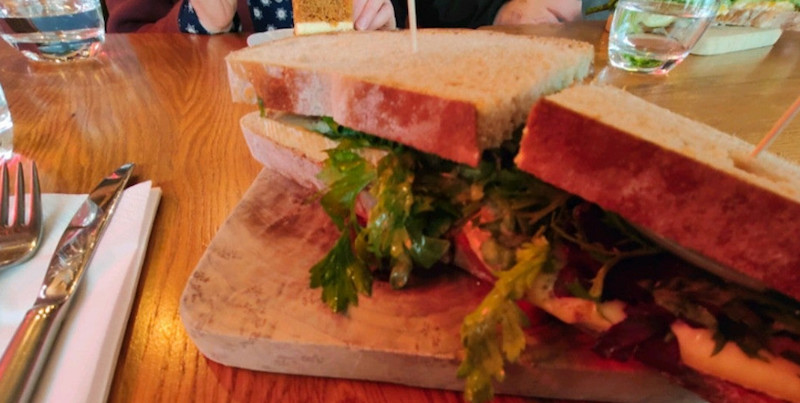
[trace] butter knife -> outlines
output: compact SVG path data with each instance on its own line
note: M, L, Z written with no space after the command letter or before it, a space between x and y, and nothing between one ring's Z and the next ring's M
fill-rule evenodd
M29 400L35 388L42 369L48 358L50 350L84 274L107 224L117 205L123 191L133 172L134 164L129 163L122 166L101 181L97 187L92 191L73 217L62 235L51 260L34 304L27 312L0 360L0 402L25 402Z

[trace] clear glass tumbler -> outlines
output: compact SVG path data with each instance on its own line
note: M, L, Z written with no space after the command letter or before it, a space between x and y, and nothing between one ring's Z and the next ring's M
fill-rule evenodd
M30 60L59 62L88 58L98 54L105 39L104 20L100 0L0 0L0 37L16 48Z
M13 125L8 106L2 87L0 85L0 161L10 159L13 153Z
M610 30L608 53L610 65L629 71L656 74L665 74L685 59L715 17L719 7L720 0L619 0L616 6Z

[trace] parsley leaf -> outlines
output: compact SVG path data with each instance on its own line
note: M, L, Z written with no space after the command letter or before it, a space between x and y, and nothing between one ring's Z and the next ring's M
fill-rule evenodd
M310 288L322 287L322 300L335 312L344 312L350 304L357 305L358 293L371 295L372 276L366 263L354 254L351 239L351 235L359 230L355 209L356 198L376 176L375 168L351 148L351 143L343 142L338 148L328 151L329 156L319 176L329 184L329 189L320 199L321 205L342 233L335 245L322 260L315 264L310 271Z
M351 144L343 143L338 147L327 151L329 156L319 177L329 185L329 189L322 197L320 201L322 206L340 230L344 229L346 221L355 222L355 203L358 196L376 177L376 169L356 152L349 148Z
M372 277L370 272L364 263L354 255L350 243L349 231L344 231L333 247L324 258L312 267L310 271L310 288L322 287L322 300L335 312L344 312L349 305L357 305L358 301L357 293L361 293L369 296L371 293Z
M526 343L523 327L526 323L526 317L514 301L523 297L526 291L531 288L535 279L549 260L550 248L548 241L540 234L534 237L531 242L523 244L516 252L517 263L509 270L500 273L494 287L475 310L466 317L461 328L461 339L466 352L466 356L458 369L458 376L465 379L465 399L471 402L482 402L490 400L494 393L493 380L500 382L505 378L504 363L515 361L524 349Z

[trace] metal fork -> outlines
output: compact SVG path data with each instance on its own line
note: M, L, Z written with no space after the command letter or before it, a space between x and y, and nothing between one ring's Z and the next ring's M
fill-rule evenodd
M29 218L26 223L26 204L25 181L23 170L23 165L20 161L17 166L16 188L13 194L16 200L15 206L12 213L10 206L10 199L12 195L9 183L9 168L7 162L2 165L2 180L0 192L0 271L29 259L38 249L41 243L43 228L41 197L38 172L35 162L31 163L32 188L30 195ZM13 222L8 221L10 214L13 218Z

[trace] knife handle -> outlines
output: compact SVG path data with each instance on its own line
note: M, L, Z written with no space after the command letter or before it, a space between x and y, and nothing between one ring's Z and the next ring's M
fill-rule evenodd
M65 315L64 303L35 306L27 311L26 315L13 336L0 361L0 402L25 402L29 401L39 379L40 374Z

